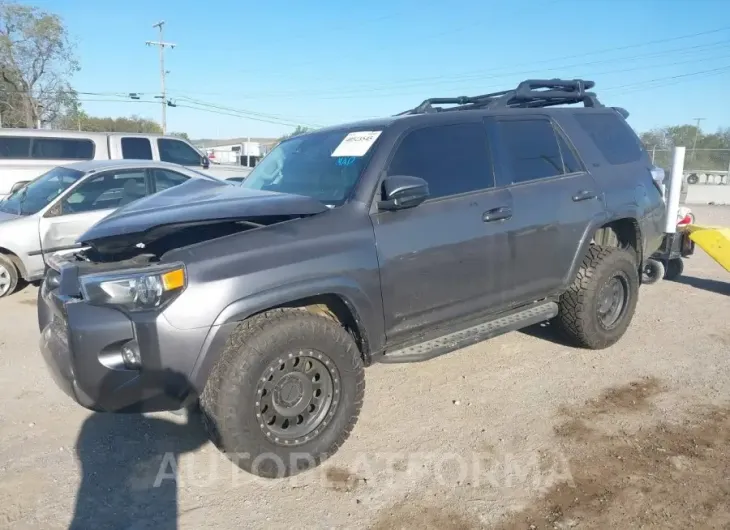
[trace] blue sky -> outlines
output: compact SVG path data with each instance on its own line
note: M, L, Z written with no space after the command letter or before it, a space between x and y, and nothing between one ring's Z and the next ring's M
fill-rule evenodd
M431 0L370 0L366 2L274 0L268 2L167 0L29 0L36 5L62 15L76 43L82 70L73 78L73 86L82 93L83 106L91 115L138 115L159 119L160 103L123 102L123 93L138 92L145 101L160 93L158 50L145 46L145 41L159 39L153 23L165 19L165 39L178 45L165 53L169 94L179 107L168 109L168 130L188 132L192 137L275 136L293 129L293 124L322 125L391 114L414 106L427 97L477 94L508 88L527 78L564 77L593 79L602 102L629 109L631 124L638 130L706 118L701 127L707 130L730 126L730 106L726 100L730 76L730 0L524 0L520 2L465 0L450 3Z

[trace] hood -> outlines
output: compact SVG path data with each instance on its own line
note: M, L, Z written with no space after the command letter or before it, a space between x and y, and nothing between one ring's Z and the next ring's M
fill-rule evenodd
M211 163L208 169L201 169L200 172L222 178L228 178L234 176L239 176L244 177L251 173L251 169L243 166L228 164L230 165L216 164Z
M7 221L10 221L18 219L26 216L23 216L11 213L5 212L0 211L0 223Z
M274 217L298 217L318 214L329 210L325 205L311 198L297 195L247 189L229 183L204 179L191 179L184 183L136 201L117 210L94 225L78 239L79 243L92 245L95 240L106 239L117 236L136 236L136 243L144 243L154 229L210 224L220 221L252 221Z

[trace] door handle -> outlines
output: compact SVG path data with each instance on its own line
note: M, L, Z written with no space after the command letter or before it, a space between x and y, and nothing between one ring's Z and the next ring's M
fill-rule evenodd
M595 192L588 190L582 190L572 196L572 200L575 202L597 198L597 194Z
M482 218L483 222L489 222L508 219L512 217L512 212L511 208L505 207L498 207L484 212Z

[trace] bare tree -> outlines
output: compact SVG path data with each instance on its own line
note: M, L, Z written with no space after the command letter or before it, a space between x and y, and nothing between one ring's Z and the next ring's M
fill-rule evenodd
M31 6L0 0L0 86L0 110L3 126L36 127L38 122L52 122L64 111L74 106L77 96L69 84L69 79L79 68L74 53L74 49L62 20L59 16Z

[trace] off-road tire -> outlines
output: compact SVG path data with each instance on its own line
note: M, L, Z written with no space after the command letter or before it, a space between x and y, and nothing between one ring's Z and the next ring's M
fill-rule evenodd
M0 265L7 276L5 279L8 283L5 289L0 289L0 298L8 296L15 292L18 288L19 278L18 270L15 264L6 255L0 254Z
M665 266L660 260L649 259L645 264L642 274L642 284L649 285L656 283L665 277Z
M348 437L356 422L362 405L365 387L364 370L360 352L353 338L339 322L326 316L294 308L284 308L267 311L240 323L231 336L201 395L200 408L204 422L213 442L241 469L265 478L277 478L294 475L316 466L335 453ZM267 435L257 415L258 396L256 388L270 364L279 358L302 350L309 350L323 353L334 365L340 379L339 400L329 421L308 441L291 447L277 444Z
M615 344L623 335L631 322L638 299L639 285L638 267L634 253L630 251L613 247L604 247L592 245L584 258L573 284L561 297L559 303L559 312L554 322L557 328L567 340L580 347L591 349L603 349ZM598 312L600 292L614 278L618 278L626 286L625 299L621 311L615 324L608 328L601 323Z
M671 281L677 279L683 273L684 265L682 258L674 258L676 259L669 260L665 270L664 279Z

